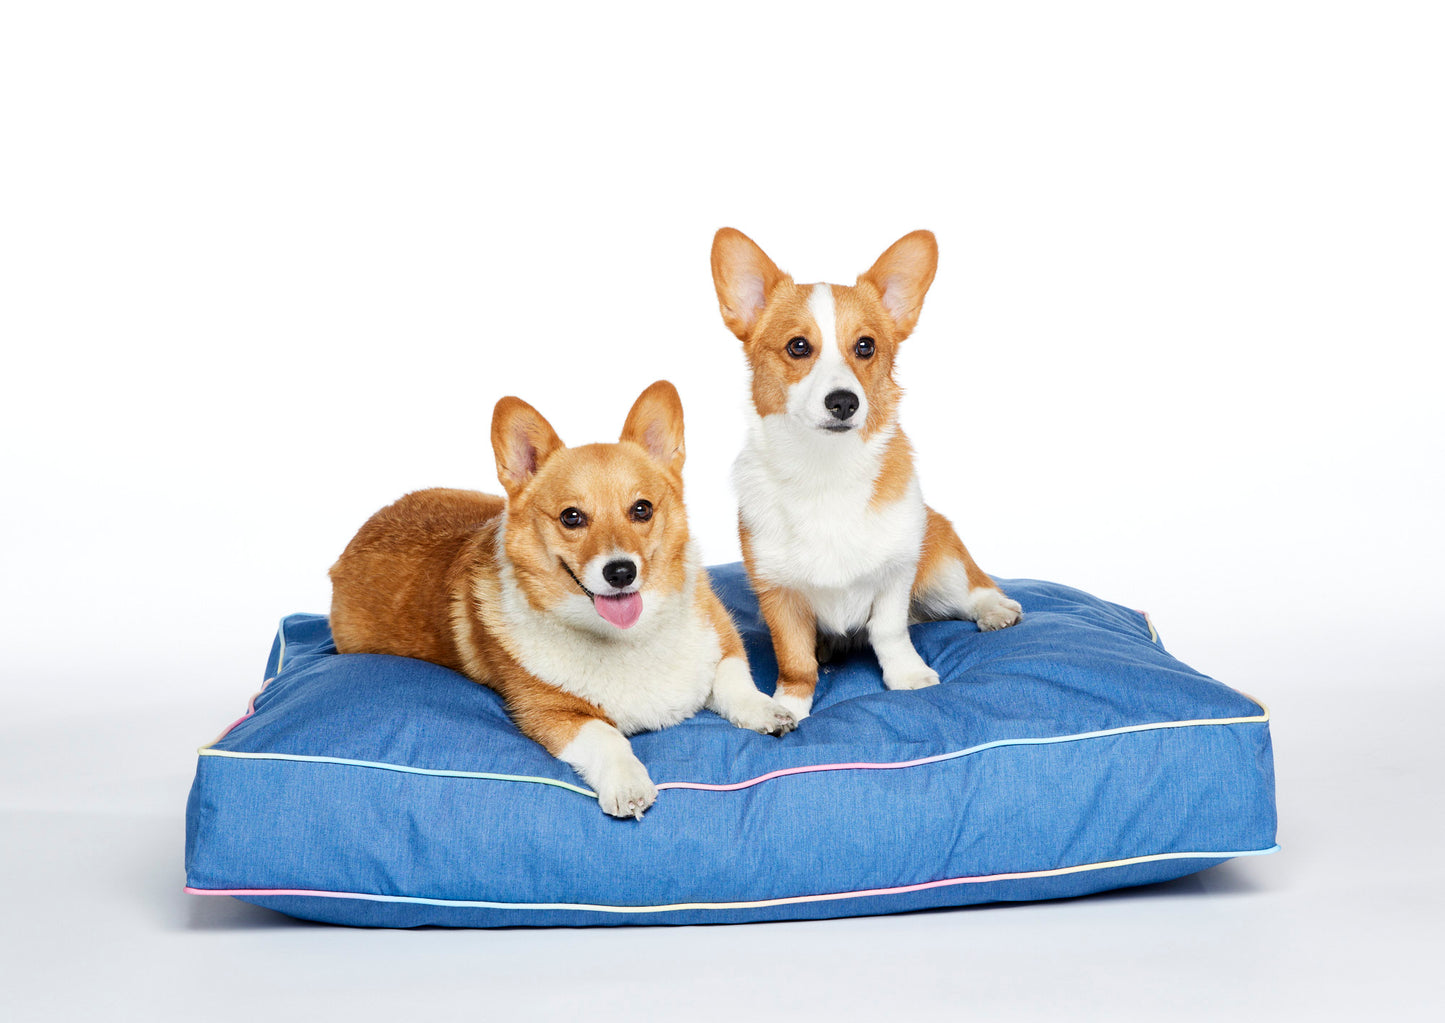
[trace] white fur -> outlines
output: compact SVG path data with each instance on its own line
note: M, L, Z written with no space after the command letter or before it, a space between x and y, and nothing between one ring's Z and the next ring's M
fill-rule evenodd
M889 689L913 689L937 683L938 677L915 652L907 633L910 596L926 526L926 509L915 475L901 498L879 509L871 506L872 487L893 431L884 429L865 441L858 433L832 434L800 426L788 415L760 417L753 413L746 445L733 466L741 519L748 530L755 571L764 583L796 590L810 602L821 630L842 635L866 626ZM777 698L799 721L808 715L812 700L783 694Z
M768 734L784 734L796 727L797 718L775 700L757 690L746 661L739 657L726 657L718 666L707 706L737 726Z
M641 577L637 557L618 548L592 558L585 566L579 566L575 568L584 584L595 593L613 595L634 592L641 589L645 582ZM629 561L639 573L632 584L624 588L620 589L607 582L603 574L603 570L607 564L619 560Z
M885 686L890 689L915 689L937 684L940 678L922 659L913 646L908 631L913 574L903 577L894 577L888 586L876 594L868 623L869 638L883 673Z
M601 618L592 602L580 590L549 611L536 611L520 590L510 563L501 561L501 607L506 626L499 636L522 665L539 679L600 706L626 735L680 723L705 705L722 655L717 634L694 600L694 587L699 585L700 559L694 543L687 548L687 577L682 589L667 596L643 589L643 612L634 626L622 631Z
M868 408L866 394L844 355L843 347L837 333L835 303L830 284L813 285L808 301L808 307L819 329L819 341L812 367L807 376L790 387L788 397L788 413L800 424L812 427L847 425L855 429L867 420ZM859 408L845 424L833 417L824 404L827 395L838 389L850 391L858 396Z
M805 699L786 693L775 694L774 700L791 714L799 723L809 716L812 702L811 697Z
M755 687L745 658L723 657L720 640L709 616L696 605L696 587L703 584L700 556L694 541L686 549L686 578L680 591L664 596L642 589L643 614L630 629L622 630L600 618L592 601L579 591L548 612L536 611L519 588L511 565L503 559L500 572L501 610L508 627L500 637L510 652L535 677L599 706L615 722L622 736L672 726L707 706L740 728L780 735L796 727L796 719ZM608 554L593 561L604 564Z
M857 432L839 435L797 426L782 415L762 417L752 414L745 446L733 465L742 521L748 530L756 568L764 582L800 591L810 600L825 631L843 634L866 625L876 595L902 578L912 585L926 524L926 509L915 476L900 499L877 510L871 506L872 485L893 432L884 429L865 441Z
M601 808L611 816L641 818L642 814L655 801L657 790L646 769L633 752L626 738L615 728L595 718L583 724L574 737L556 756L568 764L597 792Z

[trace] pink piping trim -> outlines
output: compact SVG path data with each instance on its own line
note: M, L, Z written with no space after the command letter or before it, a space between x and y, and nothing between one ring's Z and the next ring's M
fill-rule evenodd
M259 690L251 696L245 713L229 725L208 745L213 746L221 740L239 725L255 714L255 704L257 699L268 685L274 680L275 676L265 680Z
M863 762L815 765L809 765L775 771L737 783L717 784L683 782L661 783L656 786L659 790L670 789L687 789L711 791L734 791L750 787L776 778L807 773L844 770L886 770L908 768L955 758L957 754L952 753L902 762L878 763Z

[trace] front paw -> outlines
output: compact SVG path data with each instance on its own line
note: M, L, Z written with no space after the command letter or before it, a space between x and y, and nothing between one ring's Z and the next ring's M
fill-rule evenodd
M940 678L936 671L919 661L916 665L884 672L884 684L890 690L912 690L924 688L939 684Z
M776 690L773 699L782 709L794 718L794 728L810 715L813 700L811 692L806 695L798 695L788 692L780 684Z
M998 591L993 591L976 601L974 619L980 631L993 631L1009 627L1019 622L1022 616L1021 605L1016 601L1008 598Z
M738 727L775 736L781 736L796 729L799 720L792 712L776 700L756 691L755 696L730 709L726 719Z
M644 813L654 802L657 796L657 789L644 766L634 756L629 762L620 760L608 767L602 777L595 784L601 809L612 817L641 819Z

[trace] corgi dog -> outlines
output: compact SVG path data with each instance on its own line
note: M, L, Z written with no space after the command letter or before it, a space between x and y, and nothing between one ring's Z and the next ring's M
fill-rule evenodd
M947 519L924 504L909 442L897 423L901 391L892 374L899 347L914 328L937 265L937 248L933 233L918 230L898 240L851 286L795 283L747 235L726 227L716 233L711 255L712 272L724 324L742 341L751 374L751 406L745 445L734 465L744 562L771 634L780 669L775 697L801 721L811 710L820 659L864 640L873 646L888 689L918 689L940 681L912 646L907 627L915 622L948 618L972 619L982 631L1009 627L1020 620L1022 608L977 566Z
M615 817L642 817L658 791L625 736L674 725L706 706L740 727L780 736L796 726L793 715L754 686L741 639L726 609L711 588L686 522L681 473L684 460L683 415L678 393L661 380L644 391L630 410L618 443L566 448L546 419L521 399L506 396L495 407L490 437L505 498L465 490L435 489L413 492L369 518L330 571L334 591L330 621L338 651L405 655L445 665L498 692L520 731L568 764L595 790L602 810Z

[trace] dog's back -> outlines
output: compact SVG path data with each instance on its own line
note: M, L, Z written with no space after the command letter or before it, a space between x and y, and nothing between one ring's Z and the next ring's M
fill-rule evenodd
M474 491L438 488L414 492L375 513L361 528L330 571L333 588L331 627L339 653L378 653L419 658L464 671L450 625L457 565L491 561L496 523L506 504L503 498ZM463 553L483 556L462 558Z

